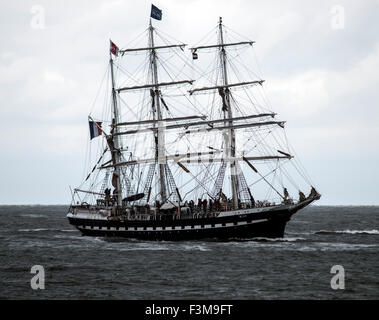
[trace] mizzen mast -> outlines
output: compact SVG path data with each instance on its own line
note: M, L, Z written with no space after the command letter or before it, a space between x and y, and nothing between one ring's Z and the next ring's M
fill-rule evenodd
M227 56L225 47L243 45L252 45L255 41L247 41L232 43L224 43L224 35L223 30L222 19L220 16L218 25L219 33L219 39L218 44L200 46L191 48L192 52L195 52L200 49L219 48L219 55L222 81L222 85L207 87L193 89L189 91L190 95L200 91L213 90L217 89L222 101L222 107L224 127L220 127L217 129L227 129L228 133L224 135L224 150L226 150L225 158L229 159L236 159L236 142L235 129L245 127L245 125L234 125L233 122L234 119L231 104L231 92L229 88L238 86L261 85L265 81L262 80L242 82L229 84L228 78L227 61ZM243 186L244 178L243 174L239 168L239 163L235 160L231 160L230 165L232 201L233 209L238 209L241 189L249 192L250 198L253 201L249 188ZM218 188L223 185L222 184L224 177L223 173L219 175L217 185L216 192L221 194L221 189ZM281 126L282 123L267 122L265 123L246 124L246 126L255 126L277 124Z

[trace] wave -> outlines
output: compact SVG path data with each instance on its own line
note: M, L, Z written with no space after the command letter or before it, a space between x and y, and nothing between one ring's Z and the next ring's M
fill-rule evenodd
M326 235L331 234L354 234L373 235L379 235L379 230L374 229L370 230L352 230L346 229L348 230L321 230L314 233L317 234L322 234Z
M183 244L182 249L186 250L190 250L191 251L193 250L198 251L196 250L201 251L211 251L211 249L207 248L203 245L184 245Z
M38 232L45 231L62 232L77 232L77 230L73 229L60 229L42 228L35 228L33 229L19 229L18 232Z
M120 246L117 247L113 246L111 247L107 246L109 247L104 247L105 250L118 251L122 252L127 251L170 251L170 248L168 247L163 246L151 247L144 247L128 246L124 246L120 247Z
M236 246L240 248L253 249L266 249L271 251L294 252L338 252L361 251L373 251L378 252L379 244L363 244L341 243L319 242L310 242L302 241L292 242L286 243L282 241L260 243L256 241L250 241L248 242L233 242L223 244L226 246Z
M36 214L22 214L19 216L23 217L34 218L49 218L49 216L48 215Z
M313 244L300 247L295 249L295 250L300 251L324 251L322 252L328 251L332 252L345 251L355 251L370 250L374 249L376 251L379 245L375 244L362 244L340 243L313 243Z
M35 232L46 231L50 231L53 229L40 228L36 228L34 229L20 229L17 231L22 232Z
M120 243L116 244L107 245L104 249L108 250L125 251L211 251L211 249L206 247L206 245L193 244L171 243L157 242L159 243L149 242L130 244L125 243L121 245Z
M230 238L229 240L232 242L240 243L247 242L298 242L307 240L306 238L300 237L288 237L278 238L258 237L254 237L252 238ZM220 241L215 241L218 242Z
M71 240L75 240L91 242L95 243L104 242L105 244L105 240L101 237L91 237L80 235L54 235L53 237L57 239L61 239L66 240L64 239Z
M252 238L251 241L255 241L270 242L295 242L307 240L305 238L299 237L293 237L275 238L274 238L256 237L254 238Z

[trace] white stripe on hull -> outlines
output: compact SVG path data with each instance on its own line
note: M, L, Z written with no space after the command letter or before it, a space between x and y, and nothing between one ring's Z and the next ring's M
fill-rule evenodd
M96 230L118 232L133 231L137 231L142 232L140 231L159 232L163 231L182 230L200 229L204 230L208 229L223 228L228 228L243 225L254 224L268 221L268 219L258 219L260 220L255 220L249 223L245 221L241 221L236 223L226 223L224 227L222 224L215 224L213 228L211 225L204 225L204 228L200 225L194 225L193 227L189 225L186 226L182 229L182 226L164 227L166 228L160 227L156 227L155 230L151 227L115 227L93 226L87 226L83 225L79 226L75 226L80 230Z

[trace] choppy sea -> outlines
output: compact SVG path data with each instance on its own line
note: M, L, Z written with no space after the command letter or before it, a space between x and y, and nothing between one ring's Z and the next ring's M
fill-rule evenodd
M68 208L64 206L0 206L0 299L228 299L379 299L379 206L311 206L297 213L287 225L285 237L281 239L267 239L263 238L225 241L202 241L160 242L102 238L83 236L69 224L65 216ZM42 265L45 272L45 290L35 290L31 289L31 280L35 275L30 272L33 265ZM331 287L332 274L330 269L335 265L343 266L345 288L336 290Z

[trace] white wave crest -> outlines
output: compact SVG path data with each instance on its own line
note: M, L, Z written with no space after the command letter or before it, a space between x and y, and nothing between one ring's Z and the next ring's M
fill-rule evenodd
M22 214L19 216L23 217L32 218L49 218L49 216L40 214Z
M375 235L379 235L379 230L374 229L370 230L351 230L347 229L345 230L321 230L314 233L319 234L360 234Z
M41 228L36 228L34 229L20 229L17 231L22 232L33 232L48 231L53 229Z
M277 242L292 242L303 241L307 239L300 237L292 237L274 238L256 237L257 238L253 238L252 241L260 241Z

